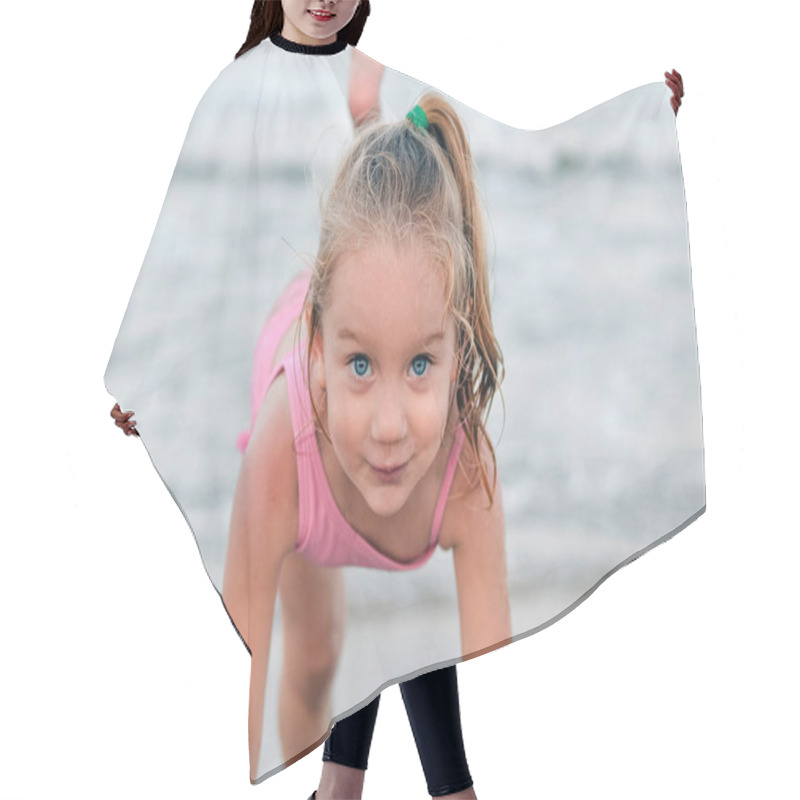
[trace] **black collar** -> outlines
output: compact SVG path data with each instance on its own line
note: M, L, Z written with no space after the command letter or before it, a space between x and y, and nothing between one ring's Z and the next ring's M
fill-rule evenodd
M269 38L274 45L290 52L314 55L330 55L338 53L344 50L347 46L347 41L344 39L338 39L333 43L321 45L307 45L297 43L285 38L279 33L275 33Z

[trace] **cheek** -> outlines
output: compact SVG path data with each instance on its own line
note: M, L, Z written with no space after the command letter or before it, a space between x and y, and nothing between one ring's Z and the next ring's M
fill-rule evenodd
M338 372L331 374L330 367L324 380L324 394L328 424L331 435L342 442L356 438L359 422L365 422L366 416L359 403L359 397L348 390L347 383Z
M444 435L449 409L449 384L448 377L445 373L444 379L439 381L431 390L416 398L413 407L413 417L417 435L420 440L424 440L434 443L440 442Z
M358 7L358 0L346 0L341 4L345 7L342 10L342 14L347 18L348 22L352 19L356 12Z
M281 3L284 20L287 20L293 24L296 23L298 16L298 4L297 0L281 0Z

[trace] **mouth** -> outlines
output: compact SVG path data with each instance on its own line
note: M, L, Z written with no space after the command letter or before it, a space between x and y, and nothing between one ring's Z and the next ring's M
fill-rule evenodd
M384 467L379 467L375 466L370 463L370 466L375 473L382 481L389 482L393 482L399 479L405 467L408 463L408 461L403 463L394 465L387 465Z
M330 20L337 15L331 12L314 9L309 9L308 12L314 19L325 22Z

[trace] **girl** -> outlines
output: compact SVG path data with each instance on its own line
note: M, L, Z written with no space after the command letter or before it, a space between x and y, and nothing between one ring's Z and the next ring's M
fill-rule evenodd
M403 686L402 693L418 746L429 789L435 795L463 796L452 792L469 789L472 783L466 763L460 726L455 665L443 670L423 675ZM326 3L321 9L335 11L330 20L308 20L309 15L319 15L317 9L295 1L287 3L255 3L248 37L237 56L256 45L274 30L280 30L283 39L309 48L331 44L335 40L329 28L335 28L337 15L342 20L349 16L347 4ZM371 735L363 744L363 737L353 737L353 731L362 731L376 719L378 697L349 724L336 726L325 744L322 780L323 791L342 791L348 796L355 796L357 783L362 785ZM356 125L362 124L369 116L378 114L378 91L383 68L357 51L353 52L350 83L350 111ZM356 44L369 10L363 9L357 8L356 15L339 36Z
M466 763L461 733L455 665L420 676L404 684L401 688L431 794L438 796L469 788L472 783ZM310 4L293 0L281 3L258 0L254 3L248 37L237 54L237 58L258 45L267 38L284 49L309 55L326 55L347 43L356 45L370 10L368 2L330 2ZM326 741L321 785L323 792L343 792L347 796L360 794L379 697L368 706L337 725ZM349 106L355 126L379 114L378 91L384 67L353 49L350 73ZM116 403L111 413L116 423L128 435L138 435L132 410L124 413Z
M464 658L503 645L511 634L505 563L502 494L484 421L499 383L502 357L492 329L486 251L467 136L453 108L436 94L426 94L407 120L367 126L345 157L324 207L320 247L312 270L295 276L267 320L257 346L253 380L253 419L235 492L223 590L225 605L252 652L249 729L252 780L257 778L274 604L280 590L286 642L279 711L283 753L288 761L327 731L331 685L343 639L343 577L332 566L355 564L395 570L418 568L430 558L436 545L453 552Z

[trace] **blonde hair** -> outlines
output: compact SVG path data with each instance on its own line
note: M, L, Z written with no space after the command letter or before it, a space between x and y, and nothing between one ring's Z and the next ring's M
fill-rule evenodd
M407 119L392 123L372 122L361 131L344 157L322 209L321 238L304 306L308 321L307 379L309 388L313 342L321 327L322 313L327 306L333 271L339 257L376 241L392 242L396 247L418 242L442 272L445 286L446 308L455 320L457 335L457 367L456 390L458 413L491 506L493 502L497 476L495 453L484 424L502 380L503 358L492 326L489 290L488 262L471 153L464 128L454 108L442 97L429 91L418 101L430 123L424 131ZM491 487L480 453L482 439L488 445L494 478ZM327 439L316 405L311 397L315 420Z

